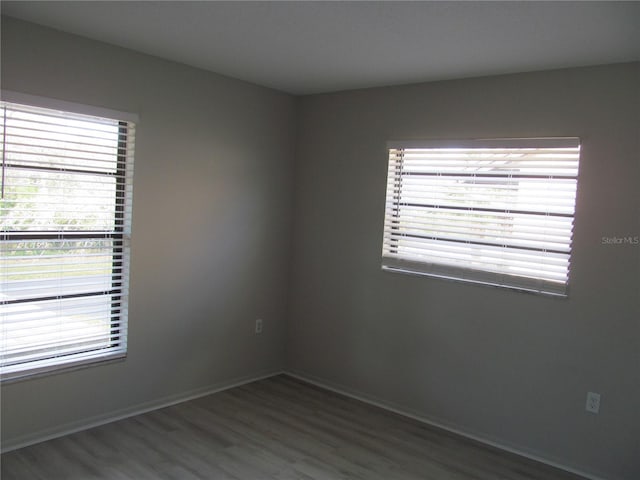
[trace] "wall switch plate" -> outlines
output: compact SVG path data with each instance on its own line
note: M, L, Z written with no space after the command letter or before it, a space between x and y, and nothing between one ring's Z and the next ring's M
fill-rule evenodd
M255 324L255 334L261 334L263 330L263 320L261 319L256 319Z
M600 394L592 392L588 392L586 402L586 411L596 414L600 413L599 412L600 404Z

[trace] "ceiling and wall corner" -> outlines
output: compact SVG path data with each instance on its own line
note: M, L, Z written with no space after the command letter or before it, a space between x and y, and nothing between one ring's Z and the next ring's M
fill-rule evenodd
M297 95L429 81L633 61L640 60L640 2L503 2L481 1L408 2L402 1L289 2L275 1L258 2L166 1L123 2L103 1L2 1L1 8L3 14Z

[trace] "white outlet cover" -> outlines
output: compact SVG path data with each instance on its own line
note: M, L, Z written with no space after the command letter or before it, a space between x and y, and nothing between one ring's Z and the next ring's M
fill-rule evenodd
M586 411L596 414L599 413L600 403L600 394L593 392L587 392L586 407L585 405Z

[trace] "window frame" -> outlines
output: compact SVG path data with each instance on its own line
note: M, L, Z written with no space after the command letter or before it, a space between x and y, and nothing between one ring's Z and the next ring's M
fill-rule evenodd
M6 168L14 168L32 171L111 176L115 178L113 206L114 223L112 228L105 230L67 230L63 229L36 231L0 230L1 241L64 241L81 239L108 240L112 242L107 251L111 251L110 290L81 291L78 287L75 293L70 292L47 296L38 296L36 291L30 298L0 299L1 306L22 303L26 304L89 297L104 296L110 304L108 346L88 348L84 351L80 349L68 354L53 353L49 356L30 361L17 362L5 365L5 350L0 351L0 379L3 383L121 360L127 356L129 273L133 191L133 167L135 143L135 132L139 119L135 114L3 90L1 102L19 106L50 110L66 114L93 117L97 121L107 119L117 125L117 142L115 162L115 173L100 171L97 167L75 168L36 165L11 164L2 156L3 176ZM4 150L7 123L5 119L2 140Z
M517 138L442 140L404 140L387 142L388 168L382 249L382 271L438 278L458 282L479 284L524 292L564 298L568 296L570 265L573 246L573 229L575 220L580 154L580 139L576 137L544 137L540 138ZM455 207L455 202L437 204L411 205L405 200L412 195L404 190L416 189L416 182L410 187L404 187L403 181L411 175L431 175L439 180L448 176L473 178L475 184L482 183L482 177L500 178L507 182L520 175L503 174L473 175L438 173L413 173L404 171L404 155L406 151L457 151L466 149L480 152L501 149L515 152L519 149L573 149L576 156L575 174L540 175L548 184L564 182L575 184L570 214L549 214L549 210L518 212L509 208L495 210L494 214L541 215L565 217L570 221L568 243L563 246L568 252L555 252L551 249L539 249L546 255L566 256L566 278L563 285L547 279L480 268L448 256L439 262L429 247L415 246L415 253L401 252L398 239L411 236L406 231L410 216L401 217L403 207L409 207L433 220L437 209L448 210L458 210L467 213L474 211L487 213L487 209L478 204L474 207ZM474 235L466 219L460 234L464 239L438 238L425 227L424 237L415 236L418 242L422 241L440 245L443 250L450 250L449 245L460 242L462 252L466 243L468 257L472 255L473 248L482 248L482 243L468 239ZM517 253L518 248L524 250L528 247L516 247L505 242L502 246L487 244L487 248L502 249L509 254ZM434 195L423 186L418 194ZM403 226L406 232L399 232L399 225ZM398 160L398 151L402 152ZM396 152L394 159L391 152ZM444 191L452 193L453 189Z

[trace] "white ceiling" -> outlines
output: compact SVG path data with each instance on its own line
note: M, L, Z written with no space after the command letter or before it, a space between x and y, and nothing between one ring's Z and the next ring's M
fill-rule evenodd
M4 14L295 94L306 94L376 86L640 60L640 2L406 2L402 1L382 2L356 1L350 2L269 2L157 1L135 2L23 2L3 1L1 7Z

